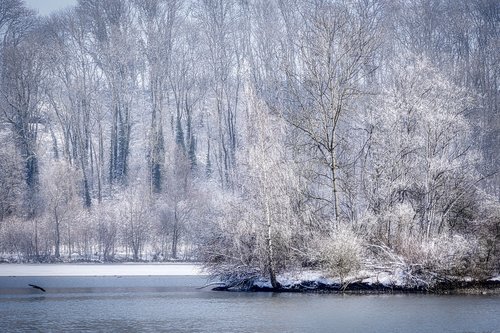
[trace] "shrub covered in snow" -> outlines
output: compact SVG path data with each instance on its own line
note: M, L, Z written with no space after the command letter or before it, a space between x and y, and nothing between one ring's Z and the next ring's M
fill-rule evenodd
M332 277L340 277L342 283L348 275L355 273L360 269L363 258L363 246L362 239L357 235L348 227L344 226L340 226L332 235L319 239L314 246L317 253L317 257L320 268L328 275Z
M415 252L419 257L411 259L415 262L421 262L423 268L436 273L449 276L461 276L475 274L478 268L476 260L479 256L478 253L479 249L475 239L468 239L460 235L448 236L442 235L423 242L415 247Z
M480 256L480 249L477 240L458 235L451 236L441 235L430 239L418 241L413 238L413 242L410 245L410 240L401 241L407 245L396 249L383 245L373 245L372 248L375 259L372 266L375 270L388 272L394 275L399 284L409 287L418 287L429 288L441 281L447 281L459 278L468 277L478 277L482 275L483 271L479 260Z

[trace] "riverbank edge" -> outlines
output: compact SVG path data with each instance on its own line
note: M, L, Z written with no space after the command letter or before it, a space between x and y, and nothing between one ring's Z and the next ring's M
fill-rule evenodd
M373 283L355 282L347 284L328 284L317 281L305 281L291 285L274 288L267 286L254 284L245 288L235 288L224 286L218 286L211 289L215 291L222 291L265 292L294 293L321 293L344 294L444 294L479 295L500 295L500 281L496 280L477 280L475 281L452 281L440 282L431 287L425 287L421 286L415 287L402 286L396 285L390 286L379 283Z

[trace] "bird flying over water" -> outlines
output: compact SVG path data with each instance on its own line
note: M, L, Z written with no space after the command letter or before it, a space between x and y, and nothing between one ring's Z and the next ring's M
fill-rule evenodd
M47 291L43 288L39 286L31 284L27 284L30 286L34 288L34 289L38 289L42 291L42 292L46 292Z

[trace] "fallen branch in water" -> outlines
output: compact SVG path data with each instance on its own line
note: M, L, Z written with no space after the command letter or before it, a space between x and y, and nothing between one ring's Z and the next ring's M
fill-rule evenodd
M219 286L226 286L228 285L224 282L211 282L213 283L209 283L203 286L196 288L198 289L202 289L212 286L216 285Z

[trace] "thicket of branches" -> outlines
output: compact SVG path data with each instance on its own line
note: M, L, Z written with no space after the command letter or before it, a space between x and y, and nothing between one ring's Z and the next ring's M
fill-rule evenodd
M498 271L500 254L500 117L498 112L499 42L500 3L493 0L402 0L223 1L215 0L79 0L77 7L42 18L26 8L22 0L0 1L0 251L5 259L21 261L202 259L213 275L234 284L265 276L276 287L278 274L295 269L319 269L342 280L362 269L402 271L409 276L485 276Z

